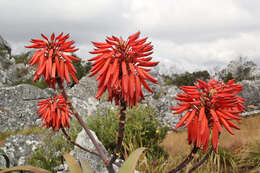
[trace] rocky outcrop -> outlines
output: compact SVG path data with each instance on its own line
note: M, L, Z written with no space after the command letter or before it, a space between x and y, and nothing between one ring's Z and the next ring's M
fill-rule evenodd
M14 131L18 129L23 129L31 125L35 125L37 119L39 118L36 113L37 108L36 103L37 105L38 100L48 98L52 92L52 90L48 89L43 90L35 87L31 85L24 84L12 87L1 87L0 90L0 126L0 131L3 132L10 131Z
M243 87L243 90L241 94L240 93L241 97L242 97L246 100L245 104L248 105L254 105L259 107L260 109L260 80L244 80L240 82Z
M1 35L0 36L0 47L3 51L3 49L6 50L6 51L9 55L10 57L11 53L11 49L10 45L7 41L3 39Z
M255 64L254 62L250 61L246 61L245 59L241 58L239 60L235 61L231 61L227 66L227 67L216 73L214 77L215 78L219 80L224 80L227 76L232 77L238 79L243 87L243 91L240 95L244 98L246 99L245 105L251 105L260 106L260 67Z
M72 155L78 160L84 159L87 160L87 161L93 170L95 170L96 173L108 173L107 169L106 168L103 163L102 159L99 157L90 153L83 151L77 147L75 147L75 149L69 153ZM84 130L82 130L78 135L75 142L86 148L93 151L98 152L88 136ZM106 156L109 157L109 153L108 153L103 145L99 140L93 131L91 131L92 134L103 151ZM118 172L118 168L117 166L113 166L117 173Z
M42 143L41 141L40 143L39 137L35 135L30 135L26 136L20 135L16 135L11 137L6 140L4 145L1 147L0 148L5 152L8 157L10 161L10 167L24 165L26 164L26 158L31 155L32 152L36 151L36 150ZM4 158L0 156L0 165L5 165L5 160Z
M94 78L89 78L87 75L80 80L79 84L76 85L72 88L68 90L68 94L72 99L72 103L73 105L79 113L81 115L84 117L85 117L88 115L95 115L98 108L102 113L102 109L103 111L105 107L113 107L111 103L105 101L105 98L100 101L94 98L94 96L97 90L97 83Z
M32 68L28 67L29 66L22 63L18 63L20 64L11 64L9 68L5 70L0 72L1 79L0 80L0 86L9 86L14 85L19 82L29 79L33 76L33 72Z
M241 58L239 60L235 60L231 61L230 62L227 66L227 67L218 72L214 75L214 78L218 80L225 80L225 79L229 74L231 78L231 76L232 74L232 77L241 80L253 80L260 79L259 67L257 67L255 63L251 61L246 61L245 59Z

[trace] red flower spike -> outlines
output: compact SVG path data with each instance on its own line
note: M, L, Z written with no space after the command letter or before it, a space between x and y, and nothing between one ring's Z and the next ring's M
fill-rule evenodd
M151 55L152 53L153 46L151 46L151 42L145 44L147 38L138 39L140 35L140 31L128 37L126 41L121 37L119 38L114 36L110 37L105 37L107 38L105 42L91 42L96 48L89 53L98 55L88 60L93 61L92 66L90 77L98 74L96 80L99 80L98 90L95 96L98 100L107 89L109 95L108 100L113 101L114 99L116 106L121 98L130 106L135 106L143 98L143 94L141 86L142 84L146 90L153 92L149 86L146 81L147 80L153 83L158 83L156 79L151 76L148 72L149 71L148 67L156 66L160 62L149 62L152 58L147 56Z
M38 49L34 55L29 62L29 65L33 66L38 63L35 74L34 78L34 82L44 75L44 78L49 87L55 88L56 81L57 77L60 77L62 81L66 80L69 84L71 80L70 75L77 84L78 80L76 76L76 72L74 67L71 61L79 61L81 60L70 55L66 55L65 52L74 52L78 50L73 47L74 41L65 41L69 38L69 34L63 36L62 32L57 38L53 32L50 39L45 35L41 34L44 40L36 39L32 39L30 42L34 44L30 46L24 46L27 48L33 48Z
M243 104L245 100L237 95L243 90L242 86L234 83L234 79L227 82L226 84L220 81L216 81L212 78L208 83L204 81L198 79L194 86L182 86L181 89L184 93L180 93L174 98L182 102L177 106L170 109L174 111L173 114L179 114L186 111L185 115L182 117L176 126L178 128L185 124L188 128L188 142L193 145L197 147L203 147L204 152L207 150L211 135L212 146L216 152L218 143L218 137L222 130L222 125L230 134L234 134L232 128L239 129L237 125L232 122L232 120L236 120L238 123L241 120L240 113L244 112L245 108Z
M61 94L57 96L55 94L54 97L39 101L40 102L36 105L41 107L37 110L37 113L41 118L43 122L42 126L46 126L46 128L48 128L52 127L53 130L57 130L57 131L61 128L70 127L69 122L69 118L71 118L70 114L72 114L72 113L69 109L68 104L67 106L66 101L62 95Z

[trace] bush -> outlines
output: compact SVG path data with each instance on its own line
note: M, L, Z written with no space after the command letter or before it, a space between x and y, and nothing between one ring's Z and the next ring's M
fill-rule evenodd
M140 105L128 110L126 117L127 119L125 129L125 134L122 147L120 152L125 153L121 157L123 159L128 156L131 152L140 147L146 147L147 149L146 158L149 164L154 164L155 159L160 159L163 157L164 159L168 158L168 155L159 145L167 134L168 128L169 127L163 126L155 119L156 112L152 107ZM113 153L115 149L117 137L118 123L118 112L107 108L103 116L99 110L97 116L92 116L87 119L87 124L89 128L96 132L97 137L99 138L109 152Z

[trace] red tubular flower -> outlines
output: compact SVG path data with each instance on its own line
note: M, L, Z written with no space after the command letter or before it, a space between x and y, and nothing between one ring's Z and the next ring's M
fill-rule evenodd
M75 41L65 41L69 38L69 34L64 35L62 33L56 37L54 32L49 40L45 35L41 34L44 40L37 39L33 39L30 41L34 45L26 46L24 47L29 48L33 48L38 49L34 55L29 62L29 65L33 66L38 64L33 80L34 82L39 79L41 75L43 75L49 87L55 88L56 81L56 77L60 77L62 81L66 80L69 84L71 82L70 75L77 84L78 80L76 76L76 70L73 65L71 61L79 61L81 60L70 55L66 55L65 53L71 53L77 51L73 45Z
M148 80L154 83L157 83L157 80L148 73L149 69L143 67L151 67L155 66L160 62L149 62L153 58L148 56L152 54L153 47L150 42L146 43L147 38L138 39L140 34L140 31L128 37L126 41L122 39L122 37L119 38L114 36L110 37L107 37L106 42L92 42L95 47L94 51L90 52L92 54L99 54L88 61L93 61L92 66L90 77L98 73L96 80L99 80L98 91L95 96L99 100L101 96L107 89L108 93L108 100L110 101L115 100L115 104L118 105L120 98L127 102L129 106L133 106L137 104L141 99L145 99L141 87L142 84L148 91L153 92L152 90L146 82Z
M46 126L48 128L52 127L54 131L55 130L59 130L61 128L70 127L69 122L69 118L71 118L70 114L72 114L72 113L69 109L67 103L66 105L66 101L62 95L61 94L57 96L55 94L54 97L39 101L40 102L36 105L41 107L37 110L37 114L39 114L43 122L42 126Z
M240 129L231 120L241 121L240 113L244 112L245 106L244 108L243 104L245 100L237 95L239 93L243 90L242 86L234 83L235 79L228 81L226 84L220 81L216 81L212 78L208 83L198 79L194 86L182 86L181 89L185 93L179 94L174 98L177 100L182 101L179 106L171 108L174 114L178 114L187 111L183 117L180 120L176 126L177 129L185 123L186 128L188 126L188 142L193 144L194 146L199 147L203 146L204 153L207 150L209 142L210 134L211 132L212 144L215 151L216 151L218 144L218 138L223 126L227 131L233 135L234 133L231 128Z

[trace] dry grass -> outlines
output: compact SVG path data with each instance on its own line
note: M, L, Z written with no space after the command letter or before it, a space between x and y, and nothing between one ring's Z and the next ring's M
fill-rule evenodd
M226 131L223 133L220 139L220 146L221 146L227 149L234 150L235 150L245 145L249 145L255 143L256 141L260 141L260 118L259 114L258 116L253 116L248 118L244 118L241 124L237 124L240 128L240 130L233 131L235 132L235 135L231 135Z
M245 159L251 160L249 154L255 151L259 154L260 149L251 150L253 146L260 142L260 115L254 116L243 119L241 124L238 124L241 130L234 130L235 135L230 135L225 129L221 134L219 142L219 148L218 153L214 156L210 157L209 161L203 165L203 169L198 169L197 172L203 172L208 171L212 172L230 172L235 167L238 169L234 172L248 172L259 169L260 165L255 164L252 168L248 166L241 166L240 163L245 163ZM187 130L180 132L175 132L168 134L164 140L161 145L167 152L171 157L172 160L169 167L174 167L190 152L191 148L188 144L186 139L187 139ZM212 166L217 158L228 161L229 158L234 164L232 168L230 167L229 171L225 168L225 171L218 164L218 168L212 168ZM226 167L226 165L222 166Z
M256 141L260 141L260 117L259 115L243 119L241 124L237 124L240 128L240 130L234 130L235 134L236 135L230 135L225 129L223 132L220 137L219 144L219 146L224 147L222 148L233 150L239 148L244 145L255 143ZM169 154L170 155L174 157L180 153L186 152L190 147L187 142L187 134L186 129L185 131L179 132L175 132L168 134L164 140L161 145Z

